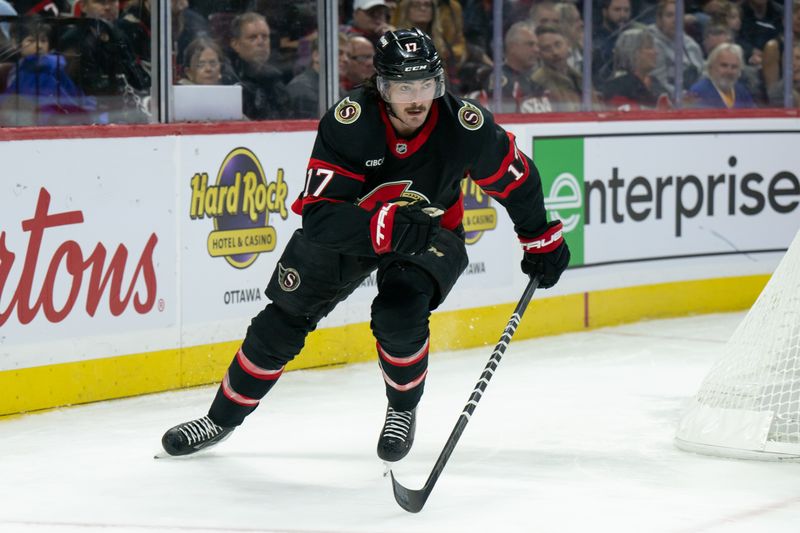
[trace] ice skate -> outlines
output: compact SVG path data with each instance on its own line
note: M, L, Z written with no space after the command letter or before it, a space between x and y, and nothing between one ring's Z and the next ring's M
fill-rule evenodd
M236 427L222 427L213 422L208 416L180 424L168 430L162 438L162 445L166 453L170 456L182 456L189 455L216 445L226 439Z
M406 456L410 450L413 443L416 425L415 420L416 408L408 411L396 411L390 405L387 409L385 423L381 432L377 448L377 455L383 460L389 462L395 462L400 460Z

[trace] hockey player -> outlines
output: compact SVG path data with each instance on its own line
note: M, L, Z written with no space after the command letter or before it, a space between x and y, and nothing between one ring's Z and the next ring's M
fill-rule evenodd
M242 344L224 376L207 416L175 426L164 434L161 444L169 455L188 455L224 440L253 411L281 375L286 364L301 352L307 334L376 269L378 293L371 306L371 324L388 400L385 422L379 436L377 454L383 461L400 461L409 451L414 440L416 407L423 393L428 363L430 313L442 303L468 263L462 221L464 211L460 183L467 175L507 209L524 250L523 272L541 276L540 288L552 287L568 265L570 253L561 235L561 221L546 221L540 177L532 161L515 146L514 136L495 124L491 115L478 105L447 93L442 63L430 37L417 29L389 31L380 37L374 58L376 75L362 88L340 101L321 118L307 173L305 188L292 207L302 218L302 229L293 233L265 290L271 302L252 320Z

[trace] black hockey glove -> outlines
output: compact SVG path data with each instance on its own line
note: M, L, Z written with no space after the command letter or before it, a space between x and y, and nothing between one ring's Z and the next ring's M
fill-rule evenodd
M562 237L562 223L557 220L551 222L539 233L530 237L518 236L525 252L521 265L522 271L530 276L541 275L541 280L538 287L546 289L555 285L563 272L567 267L570 259L569 249Z
M379 255L390 252L411 255L419 254L427 250L439 231L442 210L427 203L418 203L403 205L392 203L384 203L374 213L370 222L370 237L374 251Z

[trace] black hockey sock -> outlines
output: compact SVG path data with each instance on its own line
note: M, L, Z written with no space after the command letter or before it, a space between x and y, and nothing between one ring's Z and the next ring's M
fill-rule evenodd
M376 343L379 356L379 362L385 383L387 398L390 406L399 411L405 411L413 409L419 402L423 394L425 380L427 373L429 346L429 339L426 339L422 347L412 353L405 355L390 354L382 347L380 343Z
M275 384L283 371L283 367L276 369L265 369L258 366L248 359L240 347L228 369L222 381L209 411L209 417L217 424L224 427L231 427L240 425L246 417L255 410L261 400Z

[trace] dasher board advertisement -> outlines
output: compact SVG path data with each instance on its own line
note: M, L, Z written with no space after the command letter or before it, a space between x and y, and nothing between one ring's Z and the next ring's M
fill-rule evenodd
M551 216L563 219L572 254L572 266L583 266L729 255L766 254L784 250L800 226L800 132L766 131L688 131L667 133L601 134L579 136L533 137L533 152L545 184L546 205Z
M90 358L167 348L177 346L177 290L174 173L174 141L169 138L134 138L121 141L114 139L0 142L0 158L4 163L0 192L3 199L0 211L0 371Z

